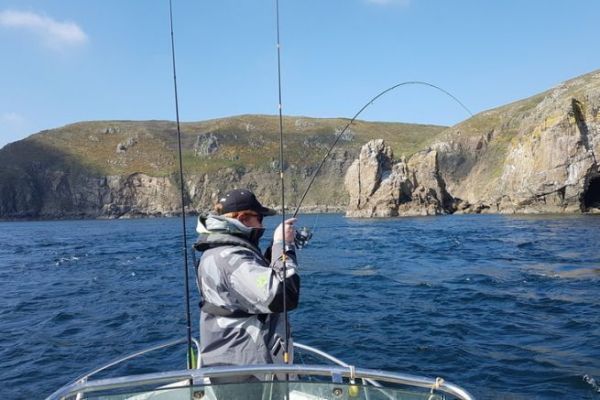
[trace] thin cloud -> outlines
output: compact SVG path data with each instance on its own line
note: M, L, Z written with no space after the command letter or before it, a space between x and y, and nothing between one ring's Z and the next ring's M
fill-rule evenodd
M13 126L21 125L25 123L25 118L21 116L21 115L14 112L7 112L0 115L0 121L1 123Z
M366 0L367 3L382 6L401 6L406 7L404 6L409 6L411 0Z
M45 45L54 49L62 49L66 47L80 46L84 44L88 41L88 37L82 29L74 22L59 22L49 17L32 12L22 11L6 10L0 12L0 26L7 28L17 29L35 34L43 41Z

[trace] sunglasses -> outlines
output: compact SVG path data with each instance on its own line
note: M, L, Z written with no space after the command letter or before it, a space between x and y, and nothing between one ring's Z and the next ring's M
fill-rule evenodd
M251 216L256 217L259 223L262 223L263 221L264 216L261 214L260 214L253 212L246 212L243 214Z

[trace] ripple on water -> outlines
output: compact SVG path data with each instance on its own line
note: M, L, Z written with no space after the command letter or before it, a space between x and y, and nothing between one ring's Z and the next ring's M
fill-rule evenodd
M62 311L59 311L51 317L50 322L52 323L56 323L58 324L76 319L79 316L75 313L66 312Z
M61 266L67 264L71 264L75 263L80 260L80 257L76 256L70 256L66 257L61 257L57 259L55 259L55 263L54 261L55 266Z
M360 267L350 270L350 274L352 275L359 276L371 276L376 275L379 273L378 269L371 265L365 265L367 266Z
M582 378L583 382L588 385L595 393L600 393L600 385L595 378L587 374L584 374Z

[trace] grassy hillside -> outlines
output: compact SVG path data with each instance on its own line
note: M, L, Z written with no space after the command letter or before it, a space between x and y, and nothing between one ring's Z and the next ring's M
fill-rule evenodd
M18 165L25 168L34 161L42 165L62 163L78 166L98 175L124 175L142 171L153 176L168 176L177 170L176 148L177 142L175 123L166 121L95 121L77 123L38 133L18 143L9 145L1 150L3 156L0 165ZM239 168L267 168L279 159L279 123L277 117L268 116L246 115L228 118L181 124L185 170L194 173L209 173L228 167ZM286 163L308 168L319 162L335 139L335 135L348 121L341 119L318 119L299 117L284 117L284 155ZM439 126L356 121L348 130L336 147L337 151L348 150L353 153L357 152L364 143L373 138L383 138L393 147L395 154L407 156L428 145L444 128ZM209 155L198 155L195 146L198 136L212 135L218 142L218 150Z

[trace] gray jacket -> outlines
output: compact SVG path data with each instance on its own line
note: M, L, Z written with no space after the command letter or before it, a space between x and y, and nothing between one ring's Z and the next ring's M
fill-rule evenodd
M285 328L283 314L283 266L282 257L283 247L281 243L272 245L272 262L263 256L255 243L263 231L244 226L237 220L215 215L199 218L198 229L201 237L194 247L203 252L197 271L198 282L202 297L200 320L201 366L283 363ZM286 249L286 299L288 311L297 307L299 296L300 279L297 273L296 256L293 247ZM292 354L291 337L289 347Z

